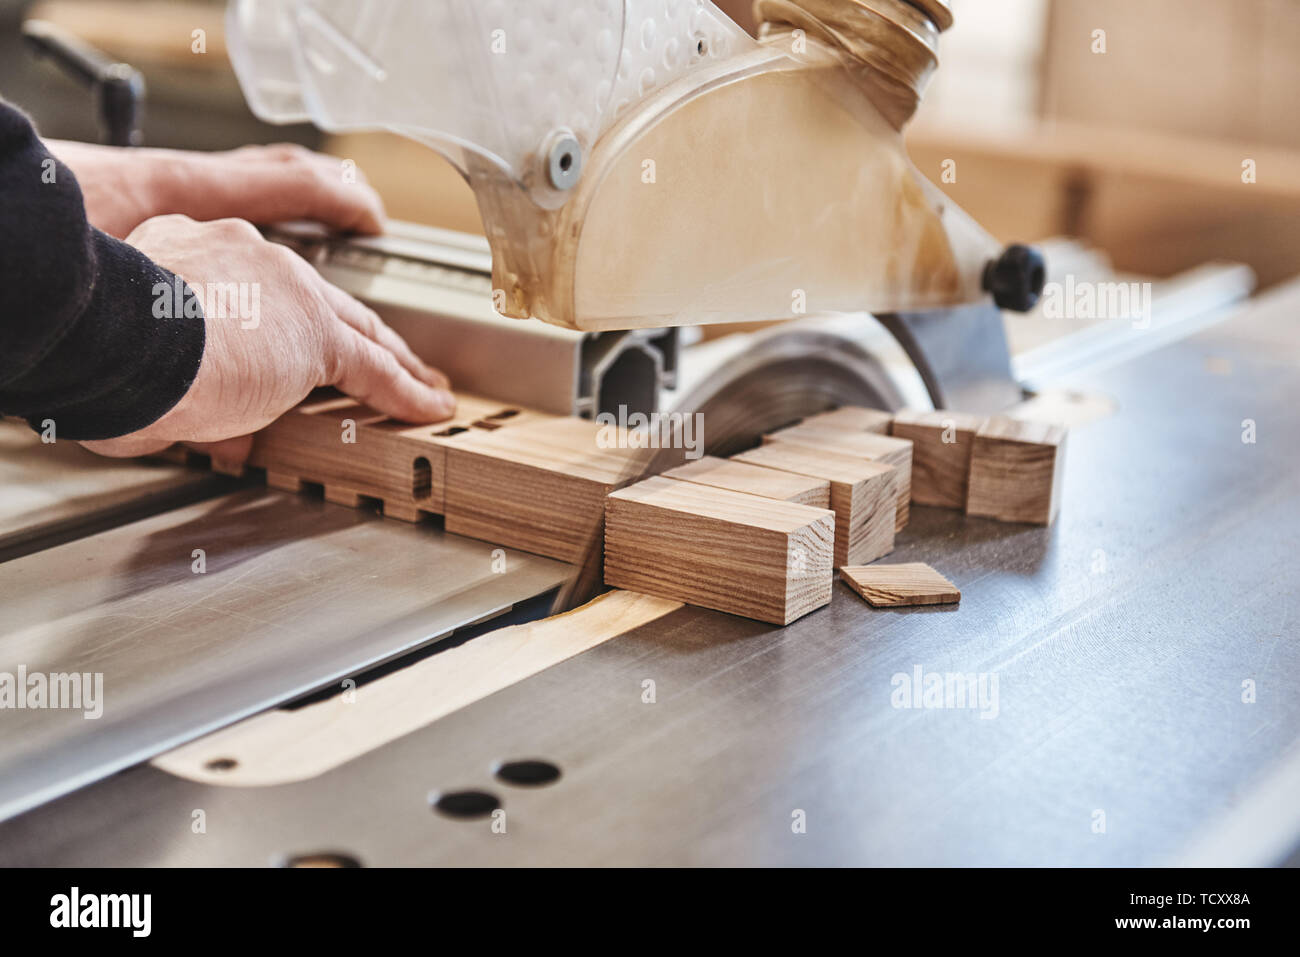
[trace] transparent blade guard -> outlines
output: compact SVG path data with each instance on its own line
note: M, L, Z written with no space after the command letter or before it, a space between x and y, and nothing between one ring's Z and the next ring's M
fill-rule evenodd
M500 312L590 330L787 318L806 311L892 311L960 304L982 298L981 271L1000 246L912 167L894 118L881 110L860 67L849 67L831 46L808 36L802 53L783 40L754 41L707 0L231 0L228 17L231 56L253 112L268 122L312 121L328 131L386 129L426 142L465 172L477 197L491 249ZM582 174L572 188L557 189L544 172L547 149L558 134L572 135L581 148Z
M465 169L464 151L474 152L523 183L534 156L555 130L569 130L587 149L626 107L699 64L690 54L702 45L717 59L754 42L712 4L689 0L231 0L227 16L232 60L251 108L263 120L275 123L310 121L329 131L387 129L434 145Z

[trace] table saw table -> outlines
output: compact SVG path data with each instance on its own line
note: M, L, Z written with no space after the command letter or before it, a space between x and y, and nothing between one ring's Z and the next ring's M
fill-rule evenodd
M1005 525L916 506L893 559L930 562L962 588L960 606L875 611L839 582L830 605L782 629L689 606L662 615L306 780L269 786L222 786L167 773L149 759L205 733L361 675L437 664L445 646L471 647L499 624L533 617L569 572L565 564L512 553L509 576L470 573L489 546L247 483L206 486L131 512L96 511L96 523L10 537L11 557L0 565L0 666L105 672L106 708L99 722L49 711L0 713L0 865L271 865L322 853L366 865L461 864L1268 864L1286 861L1300 842L1300 719L1299 581L1300 281L1236 308L1225 320L1117 362L1052 369L1052 384L1113 401L1115 412L1074 428L1065 465L1065 504L1052 528ZM996 709L898 708L897 680L918 670L997 677ZM505 834L487 816L463 819L431 809L432 796L467 790L483 792L506 812ZM545 786L516 787L493 777L499 762L526 757L555 765L561 777ZM206 549L207 572L191 573L194 548Z

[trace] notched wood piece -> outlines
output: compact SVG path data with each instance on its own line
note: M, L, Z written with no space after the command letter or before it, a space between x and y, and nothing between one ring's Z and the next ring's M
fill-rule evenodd
M988 420L974 437L966 510L968 514L1010 522L1049 525L1055 518L1060 504L1066 429L1060 425L1020 420L999 416Z
M734 455L732 460L826 480L830 487L830 506L835 514L835 565L864 564L875 560L892 551L894 546L897 491L901 474L893 466L792 443L771 443Z
M895 531L903 529L909 521L912 477L912 444L910 440L866 432L857 432L817 425L796 425L764 436L764 443L790 443L861 458L893 466L899 471Z
M550 416L467 394L457 395L458 407L451 420L421 425L399 422L351 398L321 390L255 435L249 464L266 469L268 485L294 491L305 481L325 486L327 499L345 505L366 498L383 500L386 516L414 522L423 513L441 514L445 505L445 449L466 435L511 427Z
M663 473L664 477L822 508L829 508L829 481L711 456L706 456Z
M975 434L986 420L986 416L943 410L934 411L905 409L895 415L892 428L894 437L907 439L913 442L911 500L915 504L963 509L966 503L971 456Z
M901 563L844 567L840 569L843 580L874 607L884 607L957 603L960 599L960 589L926 563Z
M834 514L828 510L690 482L658 477L647 479L609 495L606 500L605 583L783 626L830 601L833 574Z
M637 449L618 447L629 443L610 442L605 427L579 418L552 418L532 421L494 431L466 434L447 446L445 525L447 531L569 562L580 561L593 541L598 544L606 495L628 480L634 465L644 453Z

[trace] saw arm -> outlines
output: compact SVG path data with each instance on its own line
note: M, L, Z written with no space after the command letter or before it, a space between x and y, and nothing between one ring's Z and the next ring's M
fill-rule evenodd
M936 61L937 36L951 19L943 0L762 0L755 7L765 23L760 41L752 39L707 0L609 0L577 6L533 0L232 0L229 11L232 58L253 111L272 123L310 120L328 130L386 129L424 141L457 165L475 192L492 252L494 304L501 313L592 331L778 319L819 312L927 310L987 300L990 288L1001 306L1028 308L1042 285L1041 261L1023 251L1001 256L999 244L920 175L907 157L901 132Z

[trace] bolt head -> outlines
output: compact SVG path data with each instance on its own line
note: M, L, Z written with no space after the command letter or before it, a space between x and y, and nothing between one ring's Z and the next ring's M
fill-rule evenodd
M567 190L575 186L581 176L582 162L582 147L574 135L567 132L559 132L550 139L546 154L547 176L551 186L559 190Z

